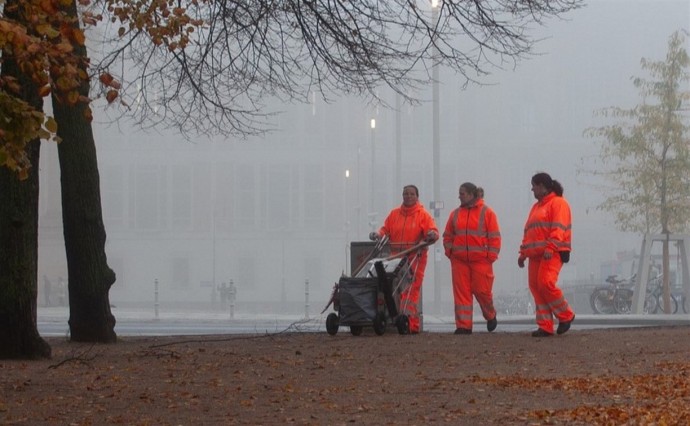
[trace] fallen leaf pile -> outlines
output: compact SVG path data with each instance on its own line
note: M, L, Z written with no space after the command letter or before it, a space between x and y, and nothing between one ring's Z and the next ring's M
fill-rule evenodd
M483 383L510 388L537 389L545 392L545 398L548 398L552 391L565 392L576 398L578 394L598 394L604 396L610 403L593 405L587 404L570 409L552 410L536 410L530 413L530 417L545 423L557 421L578 421L586 424L609 425L631 424L640 425L690 425L690 363L660 362L656 364L659 373L632 375L627 377L615 376L552 378L545 379L520 376L482 378L476 377L472 379L477 383Z

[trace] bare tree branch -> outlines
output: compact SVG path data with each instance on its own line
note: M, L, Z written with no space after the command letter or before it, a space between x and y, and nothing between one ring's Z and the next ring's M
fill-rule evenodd
M441 0L434 22L430 2L409 0L378 1L314 0L179 0L171 14L168 1L152 0L134 7L126 0L103 0L103 12L110 26L103 26L97 44L102 55L95 63L92 71L113 73L114 64L120 64L121 71L115 75L123 82L123 98L127 106L116 113L135 117L141 123L174 125L184 132L248 135L262 130L265 122L267 99L306 101L311 90L318 91L326 100L331 93L355 94L379 101L377 91L382 87L389 87L409 102L417 101L411 93L429 83L433 63L450 68L469 81L475 81L498 67L515 66L519 60L531 54L534 41L528 36L531 27L580 7L583 0Z

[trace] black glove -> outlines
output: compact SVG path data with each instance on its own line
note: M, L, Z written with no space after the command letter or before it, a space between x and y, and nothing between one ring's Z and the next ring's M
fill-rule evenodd
M431 230L429 230L425 238L425 241L428 242L435 242L439 237L437 233L435 231Z
M559 255L562 262L563 263L568 263L570 259L570 252L568 251L558 251Z

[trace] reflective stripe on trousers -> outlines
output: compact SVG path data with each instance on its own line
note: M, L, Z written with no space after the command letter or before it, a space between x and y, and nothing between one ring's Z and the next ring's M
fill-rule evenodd
M558 276L563 264L556 253L552 258L548 260L541 258L529 258L528 265L528 273L529 287L535 301L536 309L536 322L538 327L550 333L554 332L554 316L561 322L573 320L574 312L570 307L561 290L557 285Z
M414 271L414 278L408 290L402 292L400 298L400 311L408 317L409 321L409 332L416 333L420 331L419 304L422 283L424 277L427 260L428 251L423 251L410 266L411 270Z

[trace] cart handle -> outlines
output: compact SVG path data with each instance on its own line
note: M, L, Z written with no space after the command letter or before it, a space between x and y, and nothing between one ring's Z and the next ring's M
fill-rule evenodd
M414 246L409 248L394 255L391 255L383 260L387 261L403 257L411 253L426 247L435 243L435 241L427 241L423 240Z

